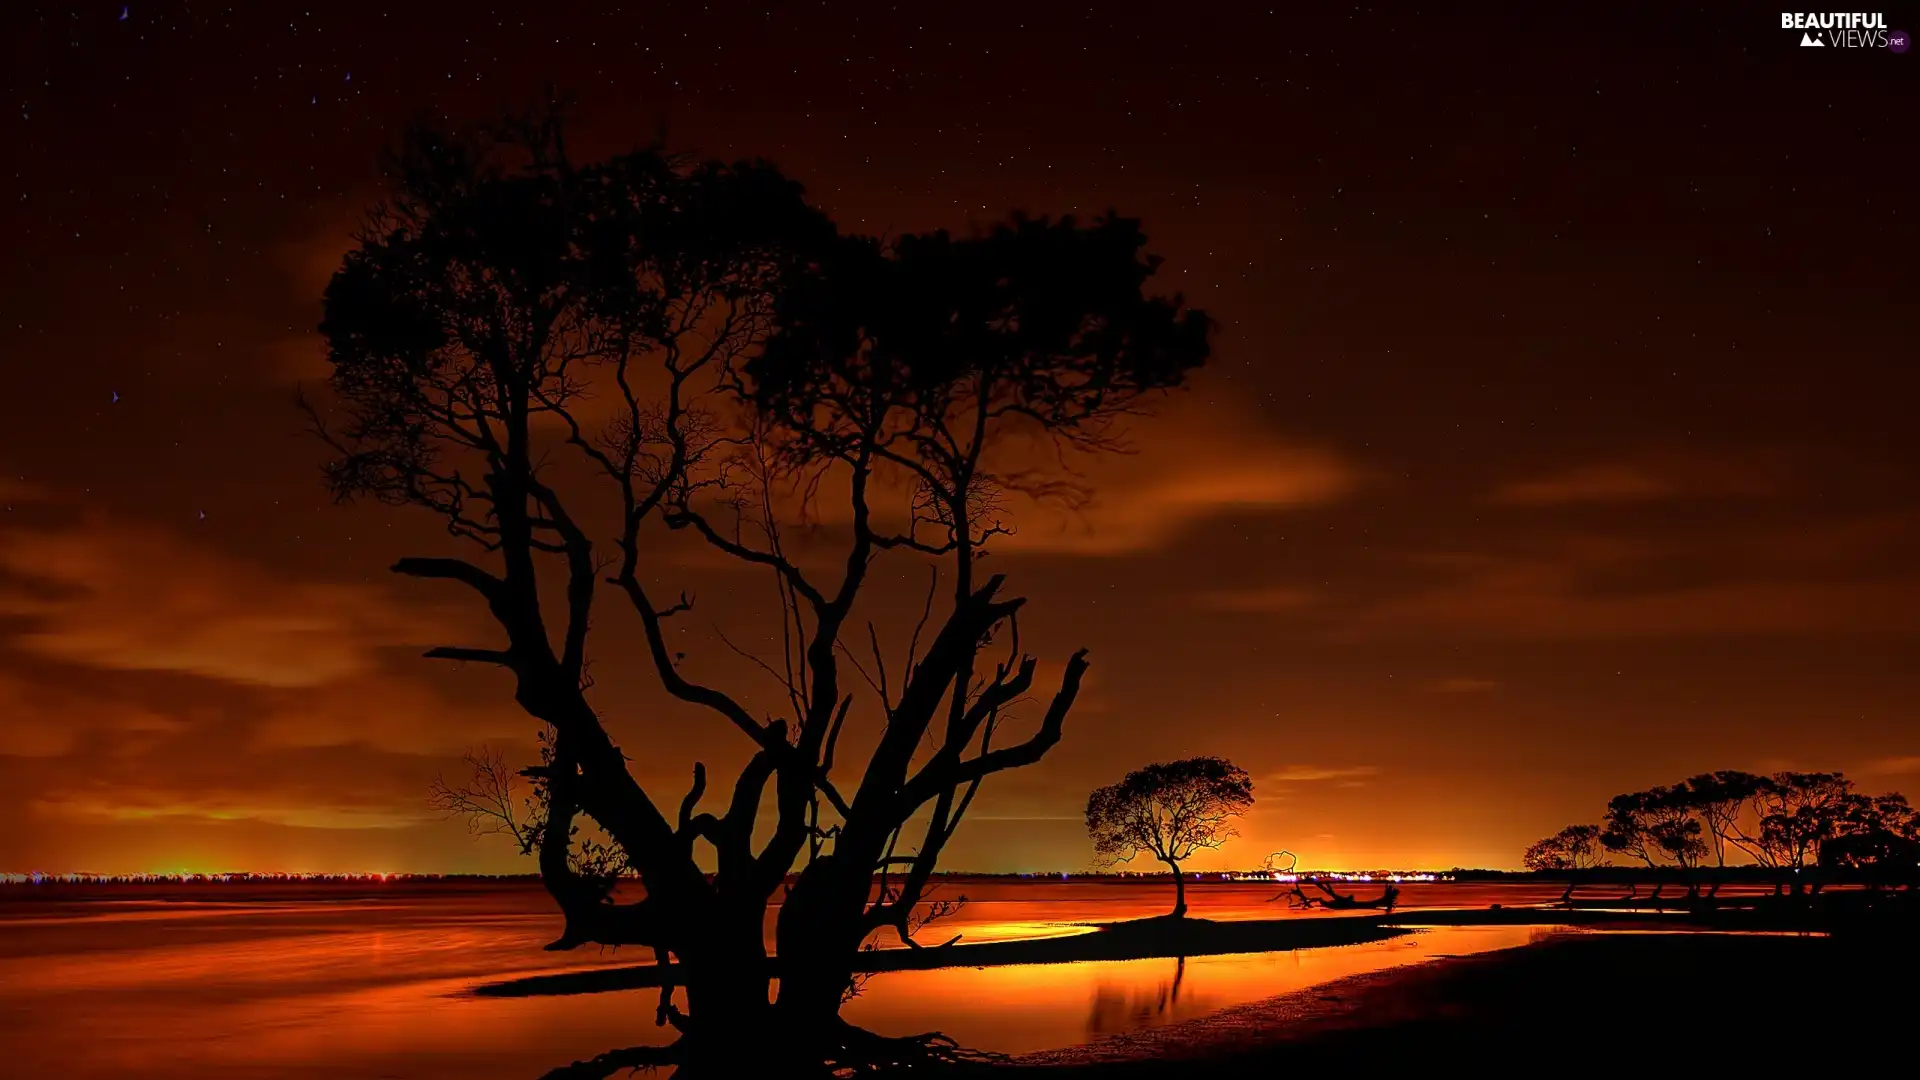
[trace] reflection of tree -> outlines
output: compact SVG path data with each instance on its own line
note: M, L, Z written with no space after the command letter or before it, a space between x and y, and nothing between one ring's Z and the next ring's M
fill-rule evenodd
M1176 1014L1184 980L1186 958L1177 957L1171 981L1159 981L1152 996L1136 995L1123 988L1104 982L1096 988L1087 1025L1090 1034L1116 1034L1169 1021Z

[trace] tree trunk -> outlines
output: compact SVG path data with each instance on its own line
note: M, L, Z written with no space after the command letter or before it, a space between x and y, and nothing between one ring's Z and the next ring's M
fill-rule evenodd
M688 1012L686 1029L678 1046L682 1063L673 1075L688 1080L741 1076L771 1075L773 1069L785 1067L776 1055L786 1050L785 1041L774 1032L775 1019L769 997L765 968L755 974L715 969L690 974L685 989ZM782 1071L778 1075L799 1075Z
M872 885L871 874L854 874L849 867L864 863L831 853L810 864L795 881L782 904L776 927L776 949L780 967L779 1009L783 1022L802 1030L817 1030L837 1023L838 1012L851 981L853 964L864 938L863 919Z
M1176 900L1171 913L1172 918L1184 918L1187 910L1184 887L1184 876L1179 864L1171 860L1165 860L1172 870L1176 889Z

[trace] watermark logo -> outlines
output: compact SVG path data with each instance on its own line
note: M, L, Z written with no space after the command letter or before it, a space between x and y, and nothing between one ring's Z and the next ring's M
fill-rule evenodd
M1799 46L1805 48L1885 48L1897 53L1904 53L1910 45L1910 37L1905 31L1890 31L1883 12L1783 12L1780 16L1781 29L1800 32Z

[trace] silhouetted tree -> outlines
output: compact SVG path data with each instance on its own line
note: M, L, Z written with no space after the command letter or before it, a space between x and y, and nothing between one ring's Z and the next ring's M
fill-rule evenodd
M1874 797L1852 795L1841 814L1833 836L1826 840L1819 853L1823 868L1850 870L1862 874L1870 888L1902 883L1912 885L1920 876L1920 818L1903 795L1895 793Z
M516 771L508 765L499 747L466 750L462 759L469 771L468 779L457 784L449 782L442 773L430 784L429 803L447 816L462 818L475 835L503 834L511 838L524 854L531 854L540 842L543 803L533 795L524 795L517 790Z
M1684 790L1687 805L1703 825L1703 837L1709 845L1716 868L1725 868L1729 847L1744 849L1744 835L1740 828L1742 820L1767 782L1763 777L1735 770L1721 770L1692 777L1679 786Z
M484 603L505 642L434 648L428 657L500 667L513 677L515 700L551 734L546 761L528 770L543 803L537 848L542 877L566 919L555 949L590 943L649 946L686 989L684 1011L664 991L656 1017L682 1034L673 1048L616 1050L554 1074L599 1077L639 1065L677 1063L683 1075L811 1075L954 1055L950 1040L878 1038L837 1018L861 944L883 926L908 936L937 860L986 776L1033 763L1057 742L1088 662L1075 653L1029 735L1009 742L1002 727L1035 680L1001 576L977 580L975 564L1007 522L1004 491L1049 492L1044 476L992 449L1010 438L1092 452L1117 446L1113 424L1153 392L1180 385L1208 353L1206 316L1143 292L1155 266L1134 221L1019 220L974 239L911 235L890 243L841 237L792 182L766 163L694 163L649 148L585 167L569 160L558 122L544 114L471 134L420 127L390 161L395 194L375 211L326 291L324 321L337 426L309 407L335 455L326 472L335 495L427 507L486 558L404 557L395 573L459 584ZM667 692L738 730L754 750L719 814L699 811L709 777L701 763L673 815L639 782L589 695L589 639L600 585L610 585L643 628L649 663ZM783 715L759 719L734 693L683 671L687 639L667 628L693 601L657 599L656 527L685 531L775 580L786 653L769 663L787 692ZM872 564L888 552L944 564L950 597L891 651L868 623L871 670L857 663L846 640ZM836 751L854 704L841 662L857 667L880 701L877 739L850 796L835 782ZM574 857L579 820L592 822L645 886L645 899L624 904ZM827 491L838 497L839 574L824 576L793 559L783 526L820 519ZM768 902L787 886L776 927L780 990L771 1001L762 926Z
M1706 852L1707 846L1701 835L1702 827L1689 808L1685 790L1675 787L1657 787L1643 791L1619 795L1610 800L1600 840L1605 848L1640 860L1651 870L1659 870L1663 857L1684 870L1692 868ZM1653 896L1657 899L1665 884L1657 881Z
M1758 793L1761 815L1757 848L1771 865L1796 872L1818 863L1821 845L1835 833L1853 792L1853 784L1840 773L1806 773L1786 771L1772 775Z
M1156 763L1130 773L1117 784L1098 789L1089 796L1085 820L1094 844L1096 861L1110 865L1145 853L1170 866L1177 891L1172 917L1183 917L1187 911L1182 864L1202 848L1217 848L1235 834L1229 822L1252 807L1253 785L1246 771L1218 757L1199 757L1167 763Z
M1600 839L1606 849L1642 861L1650 870L1657 867L1658 846L1651 834L1653 792L1648 791L1620 794L1609 801Z
M1651 802L1651 813L1647 822L1648 836L1660 852L1684 870L1692 870L1709 851L1701 820L1694 816L1692 807L1684 789L1674 788L1657 789L1656 797Z
M1602 828L1595 825L1570 825L1530 846L1523 855L1523 864L1526 869L1537 872L1564 872L1569 875L1567 887L1561 899L1561 903L1570 903L1581 874L1599 864Z

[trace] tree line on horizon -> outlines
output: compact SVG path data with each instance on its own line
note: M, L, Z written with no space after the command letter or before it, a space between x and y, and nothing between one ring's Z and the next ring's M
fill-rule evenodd
M1741 857L1774 883L1777 891L1816 891L1828 878L1847 877L1874 886L1914 883L1920 876L1920 816L1901 793L1866 794L1841 772L1777 772L1765 775L1721 769L1671 784L1613 796L1600 823L1571 825L1530 845L1522 860L1528 871L1569 874L1567 901L1581 877L1610 864L1609 854L1655 876L1656 899L1670 876L1685 878L1689 896L1697 896L1704 879L1711 896Z

